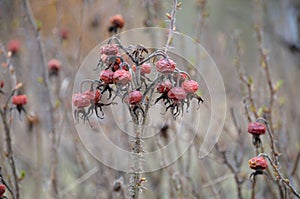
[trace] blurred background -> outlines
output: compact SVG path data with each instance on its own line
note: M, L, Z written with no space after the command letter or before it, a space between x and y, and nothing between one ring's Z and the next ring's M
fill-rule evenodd
M12 88L10 71L6 64L7 58L5 50L10 40L18 40L20 45L17 53L10 58L18 81L24 83L19 92L28 95L27 112L33 117L27 118L14 111L10 119L13 152L20 181L20 198L125 198L128 194L129 174L114 170L102 164L89 154L80 141L74 125L71 102L74 79L84 59L92 49L112 35L108 31L111 17L120 13L126 22L121 31L144 27L155 27L168 28L169 24L165 13L171 13L173 1L167 0L112 0L108 1L100 0L0 0L0 42L3 47L1 58L0 80L5 83L0 100L2 107ZM299 85L300 65L300 2L296 0L247 1L235 0L190 0L183 2L176 16L176 30L189 36L200 43L216 63L224 81L227 99L227 113L223 130L218 142L217 149L213 149L209 155L200 159L198 155L203 136L199 133L193 143L180 159L171 165L161 170L144 174L146 179L141 198L250 198L252 182L248 179L251 172L247 161L255 155L251 137L247 133L247 125L249 118L245 111L249 105L242 102L250 96L239 76L240 68L251 81L251 88L258 115L264 117L268 112L269 94L267 78L263 69L255 28L257 24L263 36L262 48L268 56L268 64L273 84L283 84L274 97L274 104L272 108L272 115L276 147L280 153L281 168L284 174L299 191L300 173L298 168L300 144L299 126L300 108L297 103L300 99ZM256 198L294 198L280 196L277 185L263 176L259 176L256 185ZM13 187L13 178L7 154L4 125L0 122L0 162L3 177ZM48 78L47 62L54 58L62 62L58 76ZM169 123L171 129L161 132L158 123L157 132L163 133L156 143L158 147L167 143L176 132ZM108 118L103 123L103 128L112 133L114 121ZM270 153L268 138L264 136L265 152ZM182 142L174 153L180 153ZM121 137L123 145L129 142ZM255 121L255 117L250 114L250 120ZM12 198L7 190L7 198ZM204 108L203 114L210 111ZM237 67L237 58L241 68Z

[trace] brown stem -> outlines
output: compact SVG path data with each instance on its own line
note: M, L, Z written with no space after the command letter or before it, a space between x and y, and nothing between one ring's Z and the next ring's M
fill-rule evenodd
M251 199L255 199L255 188L256 182L254 179L252 182L251 195Z
M175 25L176 19L175 17L177 9L178 2L177 0L173 0L173 6L171 14L170 24L169 29L168 38L167 40L165 52L167 52L170 48L170 47L173 37L175 30Z

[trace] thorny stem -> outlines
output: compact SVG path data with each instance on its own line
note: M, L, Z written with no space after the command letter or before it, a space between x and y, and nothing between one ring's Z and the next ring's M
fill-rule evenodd
M250 109L253 113L256 119L258 116L255 105L252 93L252 84L250 80L248 79L247 78L243 69L243 67L241 63L242 53L241 45L239 39L237 38L235 38L236 48L236 57L234 61L234 63L237 69L239 77L242 83L246 86L248 95L247 97L250 103ZM248 118L250 119L250 117L248 114ZM245 106L247 106L246 103Z
M11 85L13 89L6 102L3 108L4 109L0 109L0 112L2 120L3 121L6 140L6 145L7 155L12 172L14 185L14 189L15 193L13 194L12 192L12 197L15 199L20 199L19 182L18 178L17 169L15 163L12 144L11 135L11 125L9 120L7 119L12 117L12 112L8 110L11 104L12 104L10 99L11 99L17 89L18 89L17 80L14 67L11 63L10 56L11 56L11 52L6 53L5 47L1 46L2 50L6 55L7 53L6 60L7 64L10 71L10 73Z
M55 128L54 115L53 116L54 108L51 102L52 97L51 92L46 88L48 88L48 84L47 71L45 70L45 66L47 65L45 48L42 41L40 32L33 14L29 0L23 0L24 7L26 11L29 18L31 24L33 28L36 33L36 40L37 40L41 55L42 64L41 65L42 76L44 81L43 82L46 89L46 95L48 95L44 98L48 101L45 102L48 104L49 108L49 121L51 125L50 133L51 143L51 158L52 156L51 163L50 180L51 184L50 188L51 194L55 197L59 196L58 195L57 170L58 160L58 155L57 151L58 147L57 136Z
M274 171L274 174L277 180L281 181L285 186L289 188L292 193L299 198L300 198L300 195L296 190L290 183L289 179L284 178L277 165L274 163L269 155L265 153L262 153L258 155L260 156L258 157L262 156L266 158L267 158L271 165Z
M166 52L170 49L170 47L173 37L176 27L175 26L176 19L175 17L177 9L178 2L177 0L173 0L173 6L171 14L170 24L169 29L168 37L165 49L165 53Z

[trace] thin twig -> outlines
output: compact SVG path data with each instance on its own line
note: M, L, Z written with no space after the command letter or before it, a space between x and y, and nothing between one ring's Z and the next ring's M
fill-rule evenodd
M276 164L274 163L269 155L265 153L261 153L260 155L259 153L259 156L263 156L263 157L267 158L271 165L274 171L275 178L279 181L283 183L286 187L288 187L291 192L296 196L299 198L300 198L300 195L293 186L292 184L291 186L289 179L284 178L281 172Z
M171 43L173 38L176 27L175 26L176 19L175 17L177 9L178 2L177 0L173 0L173 6L172 11L170 17L171 17L170 20L169 30L168 35L167 42L165 48L165 52L167 52L170 48Z

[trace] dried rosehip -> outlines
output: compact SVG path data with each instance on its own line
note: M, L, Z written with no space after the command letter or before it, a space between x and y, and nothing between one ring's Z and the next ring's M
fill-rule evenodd
M69 37L69 33L68 29L64 28L62 28L59 33L60 39L63 40L67 40Z
M169 92L169 91L172 87L172 83L170 81L166 81L157 85L157 89L158 93L165 93Z
M105 45L100 48L100 52L101 54L110 55L116 55L118 52L118 48L116 44L107 44Z
M91 91L87 91L83 93L88 98L92 104L96 104L100 101L101 97L101 94L99 90L95 90Z
M135 91L130 92L128 96L129 100L129 103L132 104L137 104L141 102L142 100L142 93L139 91L135 90Z
M114 72L108 69L109 70L105 70L101 71L100 76L100 78L104 83L109 84L113 83L113 80Z
M266 130L266 126L264 124L257 122L253 122L255 123L249 123L248 126L248 132L253 135L253 141L252 141L254 146L259 147L260 147L261 143L260 135L261 135L265 134Z
M73 94L72 98L72 102L75 107L81 109L79 108L83 108L89 106L91 103L91 98L89 94L85 93L76 93L74 94Z
M248 132L251 134L256 135L260 135L265 134L266 130L266 126L264 124L257 122L253 122L255 123L249 123L248 126Z
M149 63L145 63L141 65L140 72L141 75L147 74L151 73L151 65Z
M111 26L112 26L118 29L119 27L120 29L124 27L125 22L122 16L123 15L118 14L116 15L115 15L110 18L110 22Z
M22 106L26 104L27 104L28 100L26 95L15 95L17 96L13 96L12 101L13 104L17 106Z
M197 91L198 89L198 83L196 81L192 80L187 80L182 83L182 88L188 93L193 93Z
M156 66L157 71L161 72L162 73L170 73L174 71L176 67L176 63L173 60L169 59L161 58L163 59L161 59L155 64Z
M0 198L2 198L6 190L6 186L4 184L0 184Z
M267 168L268 166L268 164L266 160L262 157L254 157L252 158L248 161L248 163L250 168L256 170L263 170Z
M113 77L114 82L118 84L124 85L128 83L132 80L132 77L130 72L123 69L121 69L116 71L115 70Z
M48 63L49 74L50 76L55 75L55 77L58 73L61 67L61 62L59 60L55 59L51 59Z
M181 87L176 87L172 88L168 93L168 96L170 99L181 100L185 99L187 95L186 91Z
M15 54L19 51L20 47L20 41L17 39L13 39L8 42L7 47L8 51L9 51L13 54Z

